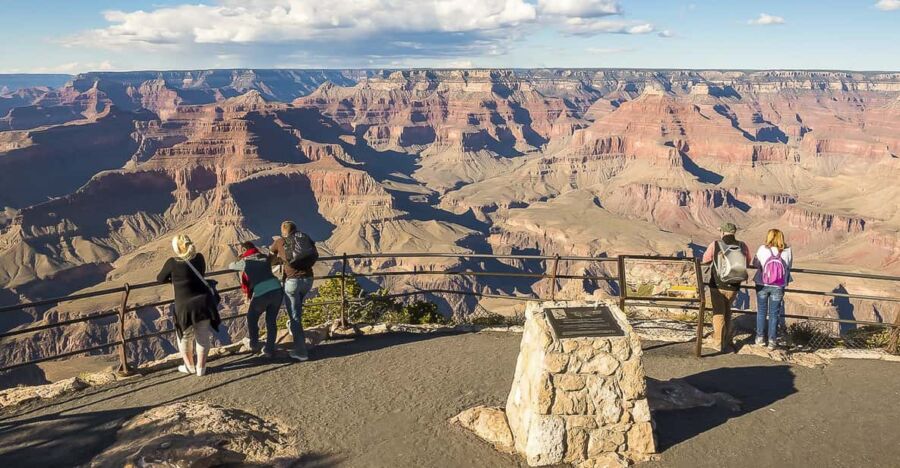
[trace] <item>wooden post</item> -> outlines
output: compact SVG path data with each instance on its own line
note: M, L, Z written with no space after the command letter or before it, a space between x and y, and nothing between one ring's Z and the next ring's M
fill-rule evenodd
M125 331L125 314L127 310L127 305L130 292L130 285L125 283L121 306L118 312L119 324L119 334L120 344L119 351L120 365L116 372L122 375L131 375L133 372L128 362L126 346L127 347Z
M342 259L341 289L341 308L340 325L343 329L347 326L346 317L347 302L346 291L347 259L347 254L343 252Z
M889 343L886 349L887 352L891 354L898 354L898 345L900 341L900 313L899 311L895 319L893 329L892 329Z
M697 290L699 301L697 324L697 333L695 354L698 358L702 356L702 344L704 328L705 312L705 290L703 280L702 266L699 258L695 257L694 262L697 286Z
M620 255L618 258L617 264L619 281L619 306L624 314L626 310L627 288L625 262L626 256Z
M556 254L553 260L551 274L551 285L550 300L555 302L557 286L558 265L560 255Z

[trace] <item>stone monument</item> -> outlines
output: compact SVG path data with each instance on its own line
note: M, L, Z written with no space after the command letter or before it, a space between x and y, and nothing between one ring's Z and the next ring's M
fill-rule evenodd
M529 465L536 466L569 463L582 467L615 466L648 459L656 450L641 358L642 352L639 340L619 307L612 302L598 301L530 302L525 310L526 320L513 382L505 410L512 436L514 450L524 456Z

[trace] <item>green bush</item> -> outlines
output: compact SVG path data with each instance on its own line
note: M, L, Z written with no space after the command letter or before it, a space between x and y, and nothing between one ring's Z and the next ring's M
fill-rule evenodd
M402 306L403 314L410 319L409 323L418 324L442 324L446 323L445 317L439 313L437 305L433 303L419 300L407 305Z
M341 314L341 278L331 278L318 285L316 296L308 300L304 308L302 321L304 327L312 327L333 319L338 319ZM363 291L356 278L349 274L346 278L346 295L347 299L362 297ZM357 303L347 303L347 312L348 320L353 321L361 315L361 305Z
M845 344L868 349L886 348L890 342L891 332L892 328L872 325L857 328L849 331L844 335Z
M507 323L507 318L499 314L493 313L488 313L483 315L482 315L471 318L470 323L473 325L489 327L498 326L505 326Z
M437 305L426 301L418 301L408 304L401 304L394 298L388 297L388 291L381 289L373 293L367 293L363 290L356 277L349 274L346 278L346 295L348 299L366 299L358 302L347 302L347 320L351 323L371 323L384 322L388 323L431 324L446 323L446 319L439 313ZM303 327L309 327L340 318L341 312L341 278L331 278L319 285L316 296L307 301L303 315Z

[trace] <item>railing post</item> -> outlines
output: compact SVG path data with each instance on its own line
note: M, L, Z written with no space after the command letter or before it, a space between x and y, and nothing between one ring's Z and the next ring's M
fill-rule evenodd
M346 291L347 260L347 254L343 252L342 259L341 289L341 307L340 326L343 328L347 326L346 317L347 302Z
M619 306L624 314L626 310L627 286L626 281L625 260L625 256L621 255L618 258L617 263L619 282Z
M705 291L703 279L702 266L699 258L695 256L694 261L698 297L699 301L697 324L697 333L695 353L696 357L701 357L702 353L702 343L704 330L705 312Z
M560 257L557 253L553 260L551 272L551 285L550 300L554 302L556 298L557 282L559 257Z
M891 354L898 354L898 344L900 344L900 312L898 312L894 322L893 328L891 332L890 339L889 343L886 349L887 352Z
M131 375L133 372L128 362L127 353L127 345L125 331L125 314L127 310L127 305L130 292L130 285L125 282L121 307L118 312L119 324L119 337L120 343L119 352L120 364L117 372L121 375Z

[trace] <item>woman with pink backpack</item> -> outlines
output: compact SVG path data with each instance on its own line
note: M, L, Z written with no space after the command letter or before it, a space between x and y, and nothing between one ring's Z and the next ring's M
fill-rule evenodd
M792 256L791 249L786 245L783 233L777 229L770 229L767 234L766 243L758 248L754 261L756 272L754 279L756 286L757 302L756 337L755 344L760 345L766 344L766 335L768 338L768 349L775 349L776 345L777 329L785 288L791 280L790 270L792 265ZM767 324L769 333L765 333Z

